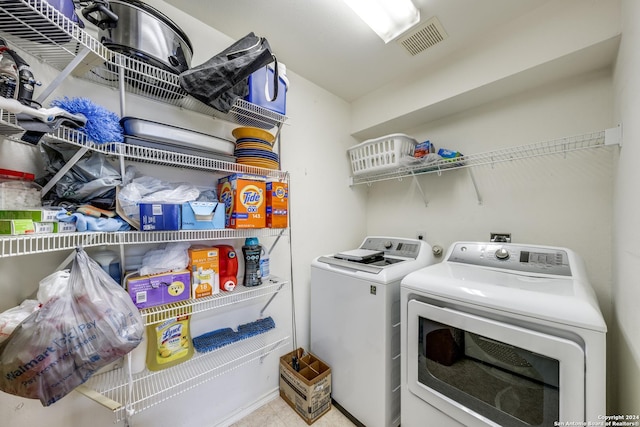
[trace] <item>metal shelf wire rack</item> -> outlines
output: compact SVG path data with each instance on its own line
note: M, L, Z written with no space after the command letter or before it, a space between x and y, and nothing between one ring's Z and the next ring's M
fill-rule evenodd
M231 229L162 231L91 232L60 233L52 234L36 234L13 236L0 236L0 258L37 254L74 249L80 246L87 247L126 244L124 245L159 243L239 239L250 237L279 237L285 229L265 229L245 229L241 230Z
M131 382L124 367L94 376L76 390L112 410L116 416L116 423L124 420L127 415L132 416L202 384L256 360L261 360L273 352L288 345L289 337L276 330L267 332L206 353L195 353L191 359L169 369L158 371L145 370L132 376Z
M469 168L525 159L535 157L559 154L580 150L604 147L619 142L617 141L609 142L606 137L607 131L600 131L576 136L563 138L496 150L477 154L466 155L453 159L442 159L432 162L405 166L369 175L351 177L351 185L362 184L369 184L374 182L435 173L440 174L444 172L464 168Z
M151 307L140 310L140 312L146 325L158 323L168 319L184 315L189 315L207 311L274 294L281 290L285 282L275 277L265 279L262 285L254 287L248 287L238 284L233 291L221 292L212 296L198 299L191 299L174 303Z
M120 88L120 69L124 71L124 85L127 93L137 95L242 125L266 128L280 127L286 121L287 117L262 107L240 99L234 105L228 113L223 113L191 97L181 88L177 75L120 53L109 50L94 37L43 0L3 0L0 10L0 37L10 42L10 47L16 48L61 71L71 67L70 73L77 77L105 86L116 88Z

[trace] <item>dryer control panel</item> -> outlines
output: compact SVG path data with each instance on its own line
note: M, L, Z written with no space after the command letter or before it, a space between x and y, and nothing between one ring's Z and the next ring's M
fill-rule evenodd
M548 247L502 243L462 242L453 245L449 252L447 261L501 269L505 269L528 273L535 273L557 275L570 277L572 274L567 251L562 248Z

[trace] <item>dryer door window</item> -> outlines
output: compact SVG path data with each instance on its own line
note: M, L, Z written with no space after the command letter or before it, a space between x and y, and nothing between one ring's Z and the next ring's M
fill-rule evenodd
M446 308L438 307L414 300L409 302L408 347L408 383L410 391L466 425L533 426L553 425L557 421L583 421L584 407L575 396L584 396L584 354L581 347L571 341Z

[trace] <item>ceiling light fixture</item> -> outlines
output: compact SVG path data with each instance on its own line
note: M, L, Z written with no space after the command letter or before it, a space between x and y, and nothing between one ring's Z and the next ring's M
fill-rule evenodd
M419 22L420 20L420 12L414 5L411 0L343 0L349 7L387 43L391 41Z

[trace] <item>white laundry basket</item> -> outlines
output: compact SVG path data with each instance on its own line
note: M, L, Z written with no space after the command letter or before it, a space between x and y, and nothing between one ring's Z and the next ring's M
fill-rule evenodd
M371 174L400 167L400 158L407 156L413 156L415 147L418 144L416 140L404 134L390 134L390 135L368 140L361 143L348 149L348 151L351 163L353 176Z

